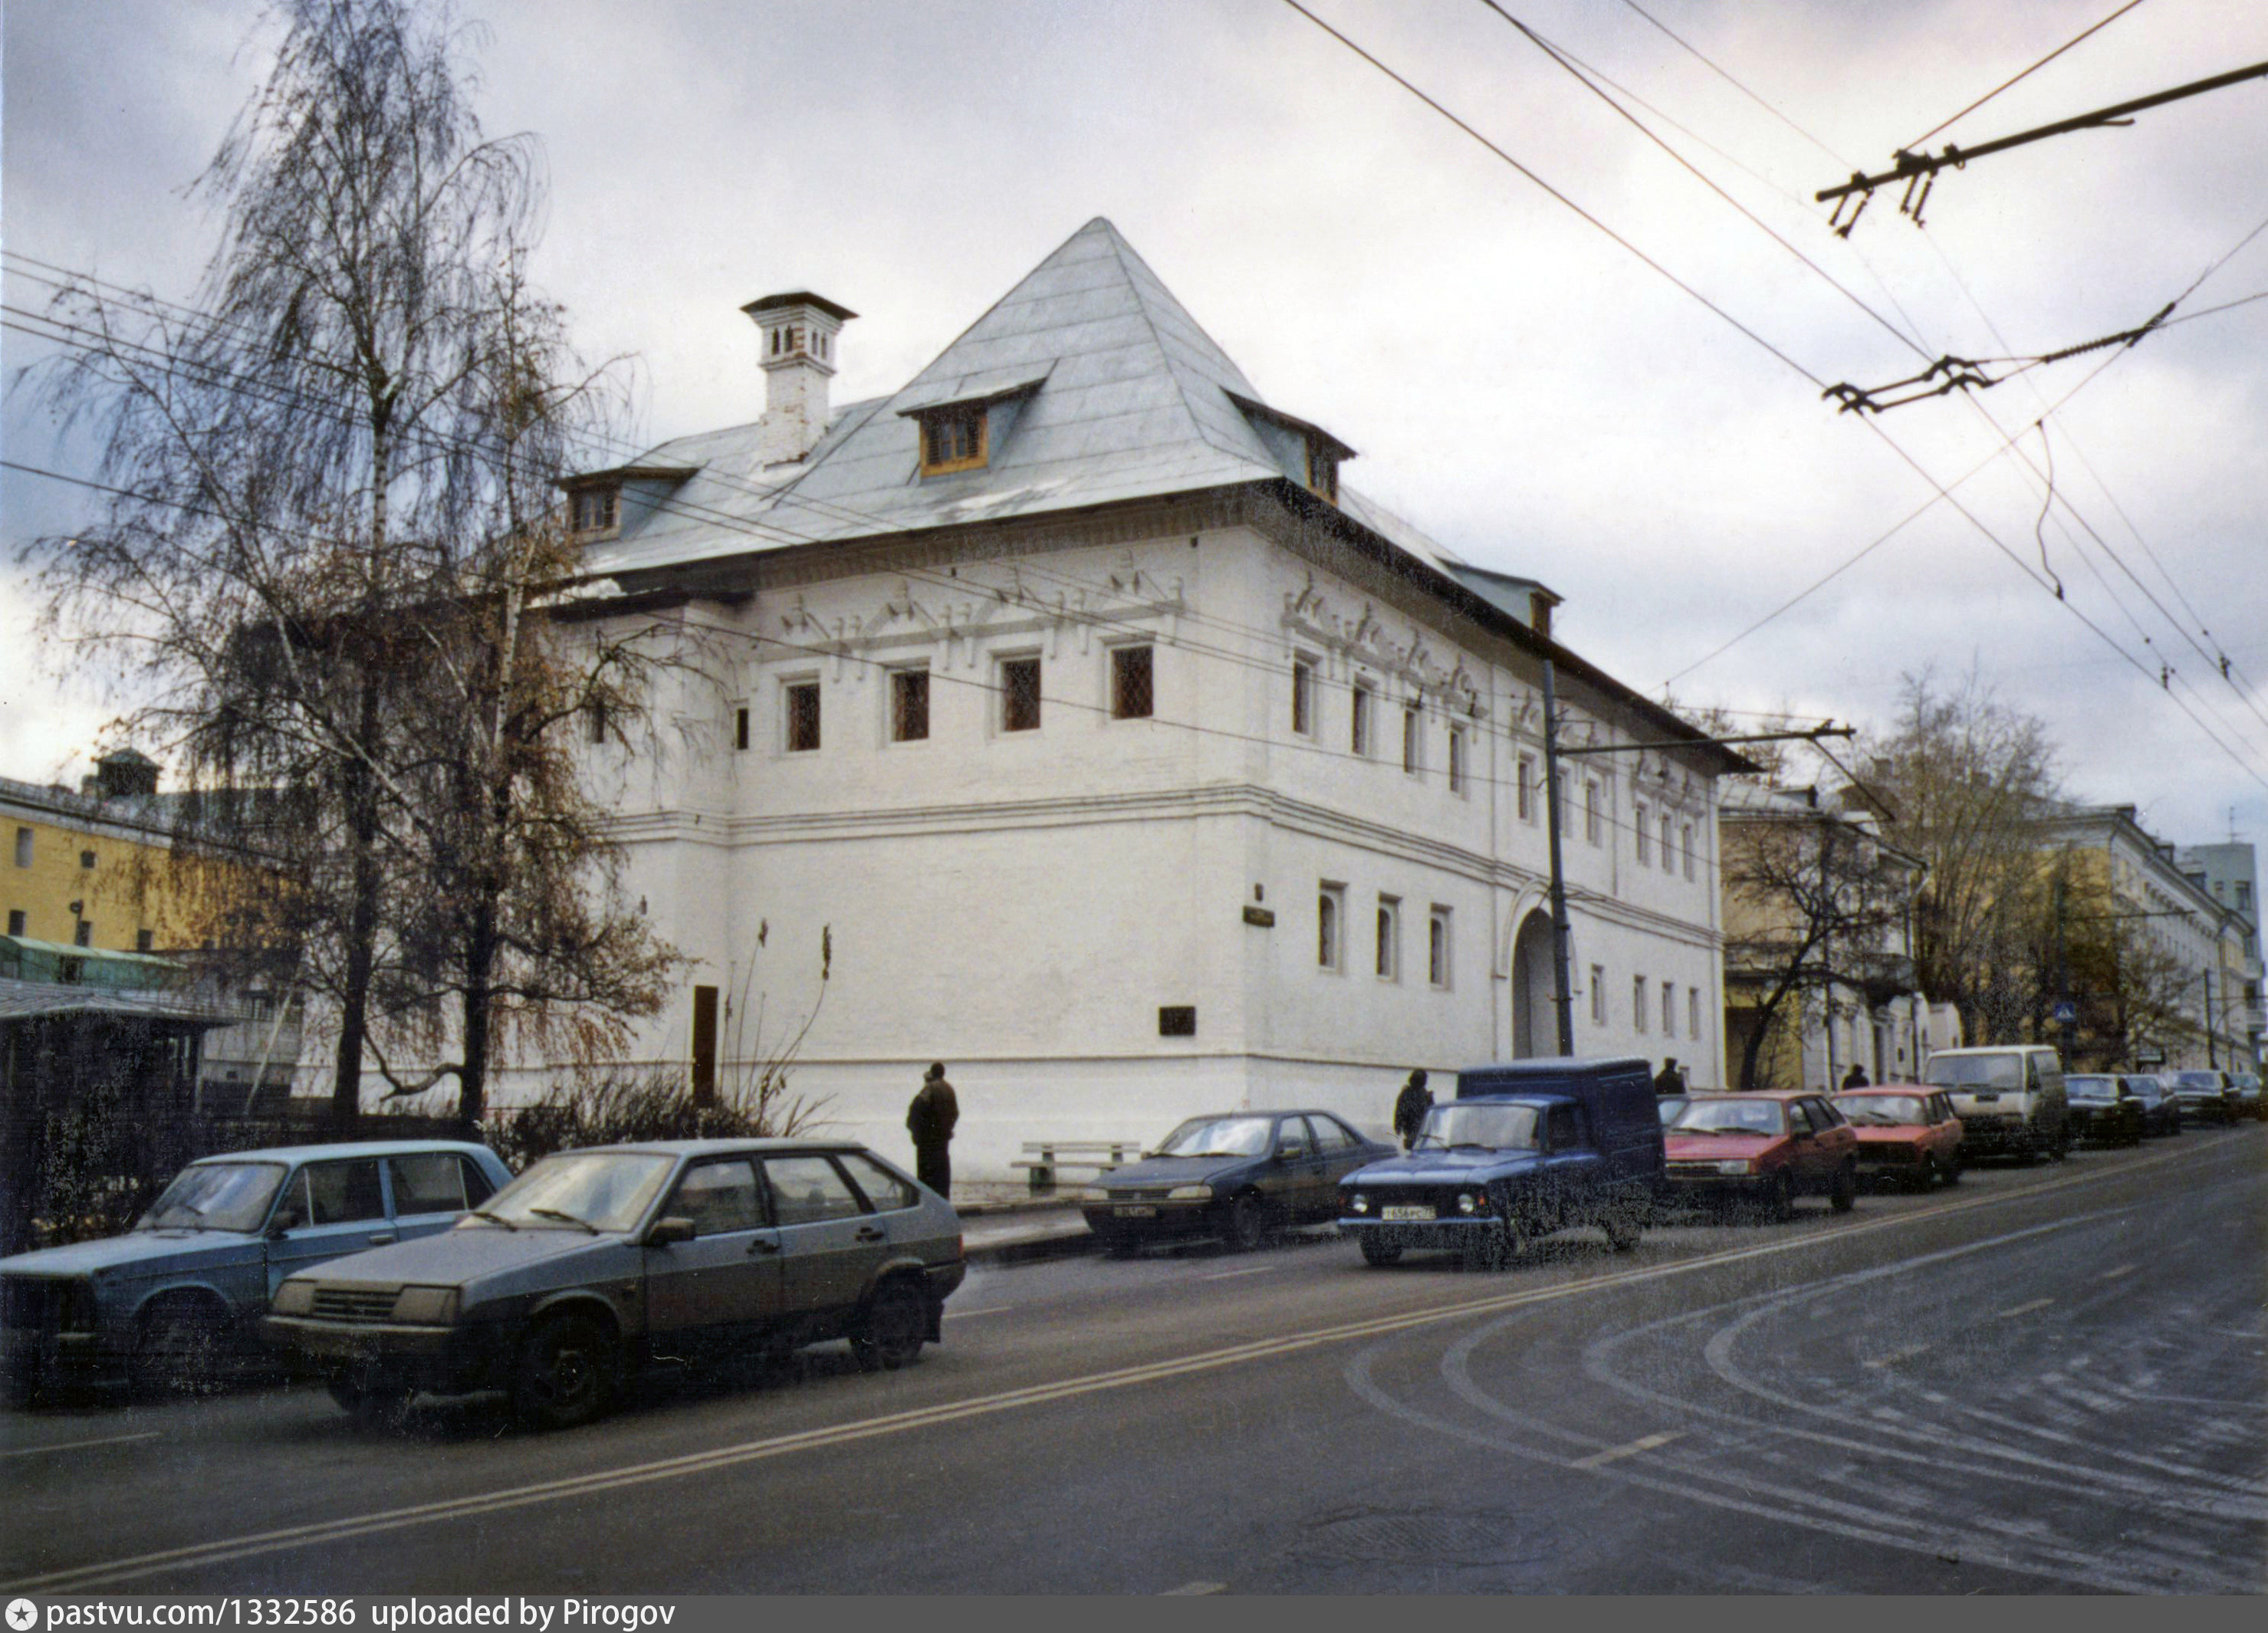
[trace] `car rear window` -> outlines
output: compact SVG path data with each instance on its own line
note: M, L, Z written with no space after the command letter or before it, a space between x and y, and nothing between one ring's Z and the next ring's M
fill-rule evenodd
M838 1159L876 1211L889 1211L916 1207L920 1198L914 1188L863 1153L843 1153Z
M389 1158L396 1215L461 1210L468 1205L465 1165L457 1155L446 1152L399 1154Z
M2021 1089L2024 1080L2019 1058L2010 1054L1972 1056L1933 1056L1927 1068L1926 1081L1937 1087L1980 1087L2006 1090Z
M863 1202L829 1158L821 1154L768 1157L763 1163L773 1201L776 1223L783 1227L855 1217L866 1210Z

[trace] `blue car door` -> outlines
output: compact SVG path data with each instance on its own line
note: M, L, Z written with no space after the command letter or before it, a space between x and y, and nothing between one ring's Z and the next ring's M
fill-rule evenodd
M270 1216L266 1252L269 1297L289 1275L332 1259L392 1243L398 1238L387 1212L379 1158L375 1156L307 1163L296 1171L287 1181Z

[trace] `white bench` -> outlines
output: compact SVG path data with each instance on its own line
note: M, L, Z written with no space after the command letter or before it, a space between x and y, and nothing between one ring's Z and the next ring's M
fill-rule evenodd
M1108 1172L1140 1155L1143 1143L1138 1140L1044 1140L1023 1143L1021 1158L1011 1165L1027 1171L1030 1189L1036 1194L1054 1188L1058 1170L1067 1167Z

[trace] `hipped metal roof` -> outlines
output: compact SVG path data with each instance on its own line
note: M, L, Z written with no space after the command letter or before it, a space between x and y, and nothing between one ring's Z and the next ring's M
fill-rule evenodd
M77 1016L143 1019L215 1027L235 1024L241 1017L173 993L18 980L0 976L0 1023Z

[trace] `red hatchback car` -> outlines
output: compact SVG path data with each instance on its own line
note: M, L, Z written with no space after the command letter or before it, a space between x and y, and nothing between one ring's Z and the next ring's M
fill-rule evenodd
M1925 1191L1959 1181L1962 1165L1960 1149L1962 1128L1945 1091L1925 1085L1894 1084L1843 1092L1833 1101L1852 1126L1859 1143L1858 1159L1860 1178Z
M1812 1091L1758 1091L1692 1095L1664 1126L1668 1194L1707 1199L1741 1199L1760 1204L1770 1217L1786 1217L1798 1193L1824 1194L1837 1211L1848 1210L1855 1203L1859 1136L1826 1096Z

